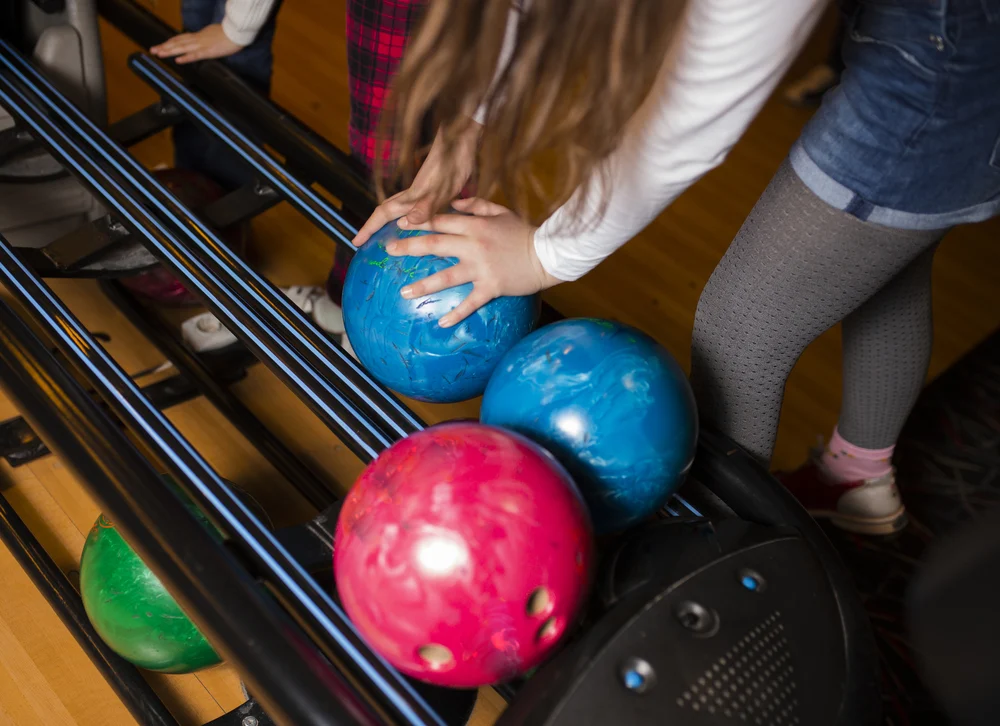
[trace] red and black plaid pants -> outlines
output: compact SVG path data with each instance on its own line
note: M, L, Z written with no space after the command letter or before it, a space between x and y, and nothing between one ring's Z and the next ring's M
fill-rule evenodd
M350 99L349 141L351 153L371 171L375 162L379 122L387 93L419 16L427 0L347 0L346 33ZM346 252L338 247L333 268L326 287L332 299L339 303L349 258ZM382 150L382 159L391 158L390 148L386 145Z
M378 125L387 93L419 16L427 0L348 0L346 29L348 69L350 88L350 117L349 140L351 153L371 170L375 161ZM389 158L389 148L383 148L383 158Z

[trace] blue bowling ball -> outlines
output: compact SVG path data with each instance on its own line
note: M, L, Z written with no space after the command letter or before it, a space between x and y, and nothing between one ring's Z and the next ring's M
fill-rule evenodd
M596 319L571 319L548 325L527 336L504 356L485 390L480 416L483 423L501 426L522 433L551 451L571 473L588 503L597 531L604 534L623 530L656 512L681 484L694 458L698 421L694 397L685 374L670 354L646 334L622 324Z
M395 239L426 234L422 231L401 230L394 220L374 234L355 254L345 278L342 304L347 337L359 361L378 380L395 392L422 401L443 403L467 400L482 394L497 363L506 352L534 328L540 312L540 296L496 298L457 325L446 329L438 326L438 320L456 307L473 290L470 283L408 301L399 295L402 287L456 264L457 258L390 256L384 247Z

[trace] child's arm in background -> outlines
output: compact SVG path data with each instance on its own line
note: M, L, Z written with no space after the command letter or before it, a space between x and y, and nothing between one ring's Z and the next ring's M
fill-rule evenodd
M175 58L178 65L203 60L220 58L232 55L251 44L268 19L273 8L275 0L227 0L224 17L221 23L209 25L196 32L180 34L149 50L152 54L161 58Z

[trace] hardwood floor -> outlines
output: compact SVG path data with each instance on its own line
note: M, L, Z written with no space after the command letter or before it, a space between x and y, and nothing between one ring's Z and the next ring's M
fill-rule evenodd
M640 327L665 344L686 366L696 299L714 267L810 114L772 99L723 166L705 177L637 238L584 280L551 290L549 300L565 314L613 317ZM131 718L9 554L0 547L0 724L101 726L132 723ZM275 46L274 99L337 145L346 148L348 111L343 0L284 0ZM955 230L939 251L934 278L937 333L930 375L940 372L1000 324L998 281L1000 220ZM2 465L0 488L65 572L76 569L84 537L99 512L97 505L57 459L50 457L16 469ZM198 399L169 411L170 418L224 476L251 490L279 525L307 519L311 509L207 402ZM805 351L788 384L774 465L782 467L800 463L810 445L834 425L839 405L839 331L831 330ZM361 464L262 366L235 388L248 405L307 462L347 487ZM332 259L332 243L285 204L262 216L254 226L254 260L276 284L320 284ZM100 294L92 282L64 281L52 284L89 328L110 333L109 349L127 370L141 370L163 359ZM185 724L201 724L236 706L241 701L236 673L224 666L194 676L151 676L151 681ZM156 100L154 94L126 68L125 60L136 48L110 27L103 28L111 121ZM167 135L159 135L137 147L137 156L149 166L172 161ZM432 421L476 413L474 402L455 406L413 405L420 414ZM791 72L800 73L825 52L826 24ZM475 722L489 724L502 707L495 694L485 691ZM151 7L175 27L179 26L179 0L153 0ZM11 405L0 396L0 420L17 415Z

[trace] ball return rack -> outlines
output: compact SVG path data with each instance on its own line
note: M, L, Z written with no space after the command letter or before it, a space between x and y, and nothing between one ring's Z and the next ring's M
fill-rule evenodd
M97 202L88 219L40 245L20 245L0 233L0 281L56 349L49 349L11 306L0 302L0 384L22 416L0 424L0 453L15 467L51 452L69 466L223 657L238 670L248 690L246 703L212 724L463 724L468 718L477 694L429 687L403 677L367 646L338 604L330 566L340 484L310 469L229 390L253 364L263 363L364 463L426 424L319 330L277 288L229 250L218 233L281 203L289 204L338 244L352 251L349 240L375 204L363 172L352 159L216 62L175 68L139 52L128 64L161 98L157 103L109 126L99 105L75 101L35 47L38 34L0 40L0 104L14 124L0 133L0 210L6 190L34 182L36 193L72 178ZM498 724L782 724L866 726L880 720L878 676L873 637L849 576L820 529L772 477L729 440L703 427L692 475L655 525L609 545L587 626L529 678L497 689L510 702ZM275 532L242 502L162 411L196 395L206 397L320 513L311 521ZM111 651L90 626L78 594L1 495L0 536L140 724L177 724L137 669ZM193 122L245 162L251 182L201 210L186 209L127 149L183 120ZM103 291L178 370L174 377L140 388L44 282L57 277L98 278ZM176 274L240 341L219 354L194 354L152 308L141 304L117 280L158 264ZM24 2L36 29L71 27L85 40L96 33L96 11L143 48L163 41L176 31L130 0ZM125 432L129 431L228 537L219 544L199 525ZM42 175L4 176L5 163L40 154L58 163ZM543 322L560 318L547 307Z

